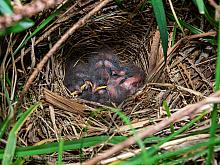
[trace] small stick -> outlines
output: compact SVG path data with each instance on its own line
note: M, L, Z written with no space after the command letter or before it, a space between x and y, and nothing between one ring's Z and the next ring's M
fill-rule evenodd
M0 16L0 29L2 29L8 27L14 23L15 22L19 21L23 18L26 17L30 17L48 8L50 8L58 4L60 4L65 0L46 0L48 1L42 0L37 0L33 2L23 6L22 5L18 5L14 6L15 12L10 15L6 15Z

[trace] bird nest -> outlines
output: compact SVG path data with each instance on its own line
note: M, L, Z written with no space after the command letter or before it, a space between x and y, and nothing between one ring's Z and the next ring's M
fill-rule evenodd
M212 93L214 69L215 69L215 53L212 47L204 41L200 40L184 43L180 46L168 56L167 66L164 66L161 44L158 39L158 33L151 7L147 8L141 13L134 15L134 4L129 4L126 10L118 7L115 3L111 3L103 9L70 37L55 55L51 58L35 80L31 89L25 99L24 105L28 107L32 103L40 100L44 100L40 108L33 113L18 134L19 135L18 144L23 145L41 144L50 141L56 141L60 135L67 139L76 139L89 136L98 135L130 135L130 127L108 107L99 103L72 97L64 84L65 74L65 65L71 55L78 59L85 59L91 54L93 50L101 45L108 45L118 57L121 63L125 64L132 63L140 68L145 72L146 76L144 85L133 95L128 97L123 103L116 107L118 111L120 110L129 117L133 127L139 130L146 126L162 120L166 117L166 113L162 106L164 100L166 100L172 113L187 105L197 102ZM72 13L68 20L60 21L56 29L51 29L55 26L49 26L40 36L46 35L50 31L54 31L48 35L47 39L42 40L37 46L35 52L39 58L49 50L48 42L52 44L57 41L57 36L62 36L63 33L83 15L87 11L78 10L78 12ZM177 127L182 127L188 119L186 119L176 124ZM169 128L158 133L162 135L169 133ZM192 129L208 124L204 122L194 126ZM87 5L85 9L89 10L93 5ZM158 44L157 49L152 45ZM64 19L66 17L61 17L60 20Z

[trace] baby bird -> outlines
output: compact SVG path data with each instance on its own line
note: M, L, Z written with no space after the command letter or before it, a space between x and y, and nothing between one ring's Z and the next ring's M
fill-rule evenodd
M67 87L72 93L75 96L92 101L100 102L100 103L109 105L112 102L119 104L123 101L129 96L135 93L140 86L143 85L145 75L143 71L139 68L133 65L128 65L124 66L120 64L119 60L110 48L106 47L100 49L92 55L88 60L88 64L78 64L74 67L70 64L66 68L66 74L64 82Z
M65 86L72 92L72 91L76 91L75 95L76 94L77 96L77 94L82 92L84 88L88 88L90 79L90 73L88 72L89 68L88 67L86 64L78 64L74 67L73 68L73 64L70 64L66 66L66 72L64 82Z
M107 87L108 93L112 101L112 102L119 104L129 96L133 94L143 85L144 81L145 74L142 70L135 66L130 65L132 66L127 66L123 68L124 75L116 76L112 76L109 80L107 84Z

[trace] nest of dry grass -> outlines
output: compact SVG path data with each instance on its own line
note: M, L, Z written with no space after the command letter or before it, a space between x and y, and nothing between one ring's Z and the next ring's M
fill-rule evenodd
M77 113L72 102L67 106L60 103L56 104L59 99L54 98L53 103L44 100L41 108L35 111L19 132L18 145L27 145L40 144L52 141L56 141L60 135L67 139L78 139L82 137L97 135L130 135L130 127L124 124L120 118L112 112L108 111L99 111L101 105L83 100L79 99L73 99L68 92L63 84L65 73L65 61L70 56L81 58L90 54L91 50L103 44L107 45L112 48L120 59L122 63L132 62L143 69L147 75L145 86L137 92L137 94L129 98L119 107L129 118L134 128L140 130L148 125L152 125L166 117L166 113L162 106L163 100L166 100L169 105L170 109L174 112L185 106L196 102L211 94L214 81L215 57L215 52L213 48L204 41L200 40L183 43L175 52L170 55L167 65L160 70L156 75L149 77L153 73L154 69L163 65L163 63L152 63L152 56L156 54L152 52L152 43L157 31L155 22L151 8L147 8L141 13L135 12L135 7L139 4L132 2L124 8L118 7L115 3L111 3L103 9L95 16L83 27L76 31L60 49L58 53L51 58L38 76L25 99L23 107L28 107L34 102L45 99L45 89L49 90L65 99L73 100L81 105L77 108L82 109L87 113L81 114ZM56 24L50 26L42 32L36 40L38 44L35 49L35 55L39 60L50 48L68 28L75 23L77 19L83 15L97 3L90 1L90 3L82 3L80 8L74 7L74 12L60 15ZM21 61L21 70L18 74L19 78L18 83L23 84L36 62L32 59L28 66ZM193 127L190 131L195 131L199 128L207 126L208 121L204 121ZM156 57L157 61L162 60L161 54L162 50L160 45L157 51ZM189 118L174 124L177 129L186 123L189 119ZM171 132L169 129L165 129L158 133L162 136ZM85 151L85 157L89 156L93 153ZM26 55L31 57L31 52L26 49ZM32 44L37 44L33 40ZM25 72L26 76L22 76Z

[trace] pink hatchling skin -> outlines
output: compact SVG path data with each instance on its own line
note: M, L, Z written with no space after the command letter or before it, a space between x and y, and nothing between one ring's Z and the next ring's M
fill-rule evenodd
M134 68L133 66L133 70L131 70L129 69L124 76L114 77L110 78L107 84L107 89L110 97L112 101L119 104L129 96L133 94L143 85L144 81L144 72L143 72L138 68Z
M71 69L66 70L67 73L64 82L68 89L72 92L76 90L81 92L80 98L86 99L92 101L100 102L100 103L109 105L112 102L119 104L123 101L129 96L135 93L139 87L143 85L144 81L145 73L139 68L131 64L125 66L120 64L119 59L114 54L110 48L104 48L97 51L97 53L89 58L87 64L80 64L76 66ZM85 91L81 91L80 87L88 80L93 83L93 87L89 87ZM94 90L101 86L107 86L106 88L98 90Z

